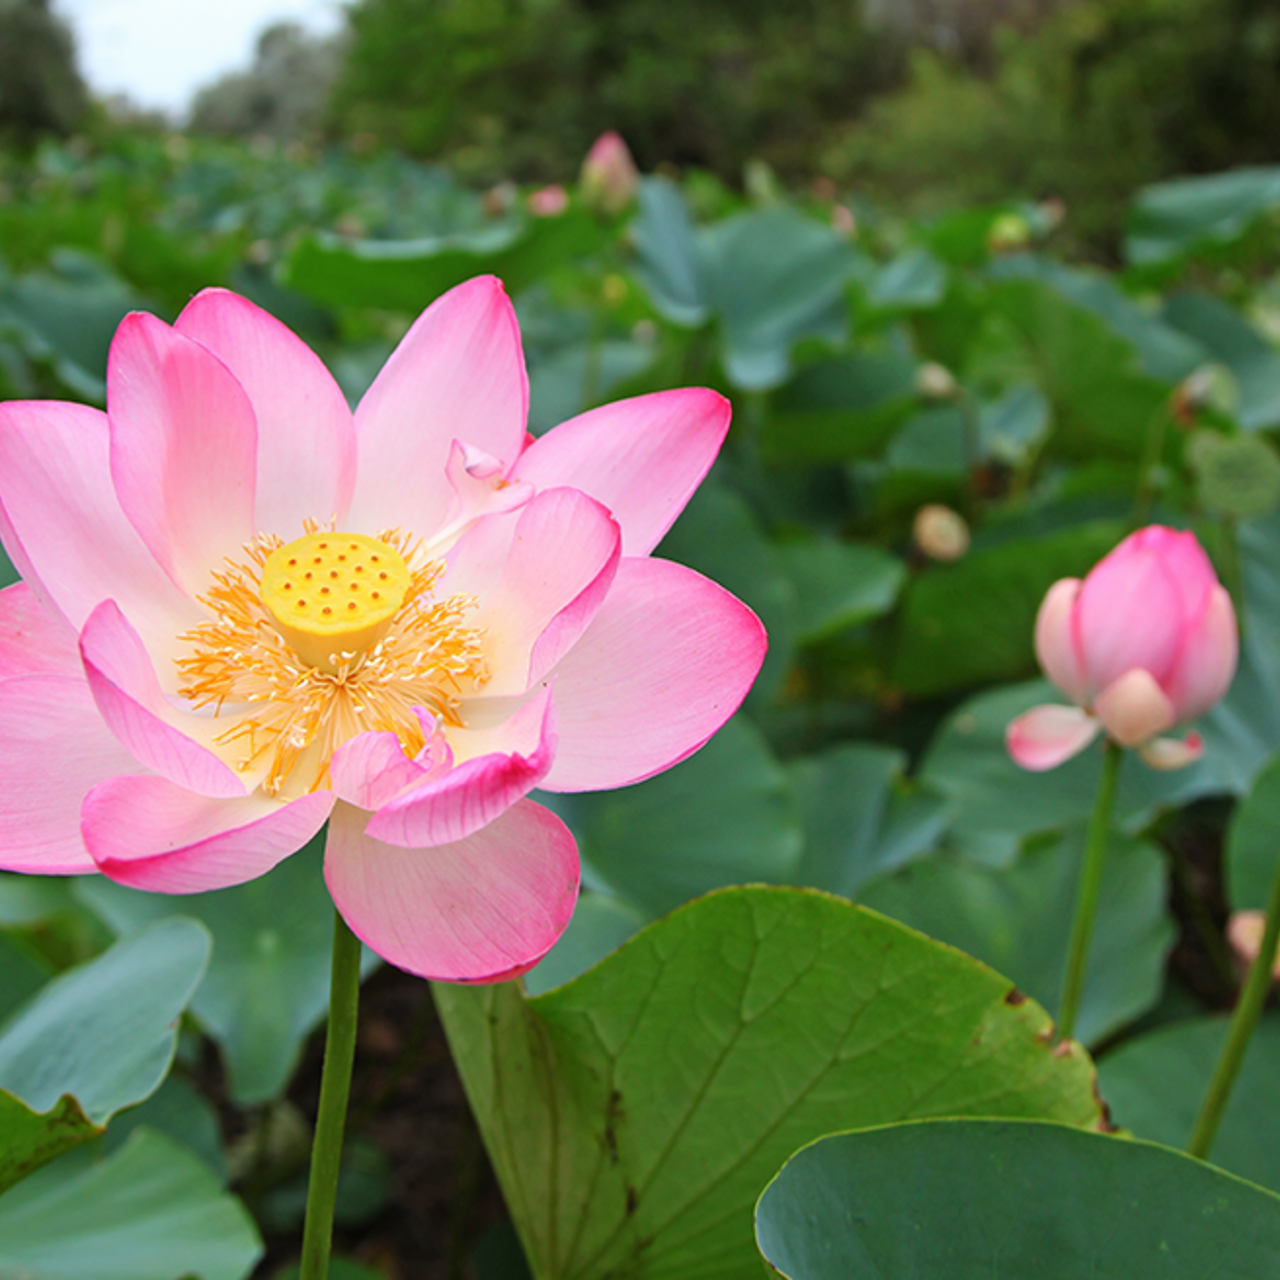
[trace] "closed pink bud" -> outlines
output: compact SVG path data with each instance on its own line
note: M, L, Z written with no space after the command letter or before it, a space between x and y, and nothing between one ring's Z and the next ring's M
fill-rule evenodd
M589 207L611 215L619 214L632 202L639 188L640 175L627 145L617 132L609 131L599 137L593 145L584 160L580 179L583 197Z
M1063 579L1051 588L1037 614L1035 649L1047 677L1077 706L1084 709L1114 740L1127 747L1148 746L1166 769L1198 758L1199 748L1162 739L1158 746L1152 740L1172 726L1205 713L1223 697L1235 673L1238 651L1236 620L1231 600L1194 535L1153 525L1128 537L1083 579ZM1079 751L1079 733L1063 736L1058 755L1041 737L1033 754L1021 749L1028 736L1016 720L1007 738L1015 760L1029 768L1049 768Z
M567 211L569 200L564 187L558 184L551 184L530 193L527 199L527 207L535 217L556 217Z

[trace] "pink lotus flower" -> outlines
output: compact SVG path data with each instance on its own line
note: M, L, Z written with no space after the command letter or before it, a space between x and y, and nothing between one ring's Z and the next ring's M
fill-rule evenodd
M601 135L592 146L584 159L580 177L580 184L584 199L589 206L610 215L620 214L634 199L639 189L640 176L630 151L622 137L614 130Z
M1047 677L1076 705L1035 707L1013 721L1007 731L1007 746L1016 763L1030 770L1052 769L1085 748L1101 729L1123 747L1140 747L1147 762L1157 768L1178 768L1197 760L1204 747L1195 733L1181 740L1156 736L1207 711L1223 697L1235 673L1238 645L1235 615L1229 594L1218 582L1211 563L1193 535L1153 525L1128 537L1092 569L1085 579L1062 579L1049 590L1036 618L1036 652Z
M420 316L353 413L319 359L284 326L246 300L219 289L199 294L171 327L146 313L124 319L109 352L107 413L60 401L0 405L0 535L25 581L0 592L0 867L41 875L101 871L124 884L172 894L211 890L259 877L329 824L325 872L334 901L357 935L392 963L427 977L492 981L524 971L551 947L571 917L578 886L578 854L567 828L526 793L610 788L642 780L691 754L729 717L751 685L766 647L759 620L735 598L689 569L648 556L712 464L729 424L728 402L706 389L660 392L589 411L534 442L526 436L527 383L516 319L499 281L481 277L451 291Z

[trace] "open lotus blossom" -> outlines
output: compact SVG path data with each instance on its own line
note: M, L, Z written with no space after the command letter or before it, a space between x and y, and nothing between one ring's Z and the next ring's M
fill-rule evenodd
M535 787L568 792L633 784L690 755L724 723L752 684L766 644L758 619L735 598L691 570L649 555L712 464L729 424L728 402L707 389L665 391L590 410L533 442L525 433L528 387L515 316L499 281L479 277L442 296L412 327L353 413L317 356L287 328L245 299L218 289L198 294L172 326L141 312L124 319L109 351L107 413L68 402L15 402L0 406L0 536L24 580L0 593L0 867L34 874L95 872L142 889L182 894L238 884L264 873L329 825L324 870L335 903L356 934L392 963L419 974L453 980L492 981L524 971L552 946L573 912L579 877L576 845L561 820L526 796Z
M1206 712L1224 696L1235 673L1238 650L1236 619L1230 596L1219 583L1208 558L1193 534L1152 525L1128 537L1092 569L1085 579L1063 579L1053 585L1037 613L1035 649L1045 674L1075 705L1039 705L1011 722L1007 732L1008 749L1018 765L1031 770L1051 769L1084 749L1101 730L1123 747L1139 747L1146 762L1157 768L1179 768L1199 758L1204 746L1195 732L1182 739L1158 736Z

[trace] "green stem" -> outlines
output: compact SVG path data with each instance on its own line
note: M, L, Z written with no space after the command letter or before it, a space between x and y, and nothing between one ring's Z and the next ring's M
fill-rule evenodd
M1057 1041L1069 1040L1073 1035L1082 995L1088 954L1101 886L1107 839L1124 748L1108 740L1095 807L1089 827L1070 942L1066 977L1060 1004L1057 1033Z
M1268 905L1264 934L1259 952L1252 965L1234 1012L1225 1044L1196 1121L1188 1150L1191 1155L1201 1159L1207 1159L1254 1030L1260 1017L1270 989L1280 935L1280 863L1278 863Z
M299 1280L326 1280L332 1240L332 1229L347 1108L354 1059L359 995L361 946L340 915L335 912L329 1017L318 1113L313 1146Z

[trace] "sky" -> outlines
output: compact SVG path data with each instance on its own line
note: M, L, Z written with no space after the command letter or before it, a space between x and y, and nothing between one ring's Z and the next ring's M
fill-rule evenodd
M81 71L95 94L125 93L140 106L162 109L179 119L189 106L194 91L225 73L249 66L259 32L279 20L296 20L312 32L326 34L339 29L342 10L337 0L54 0L54 8L73 28Z

